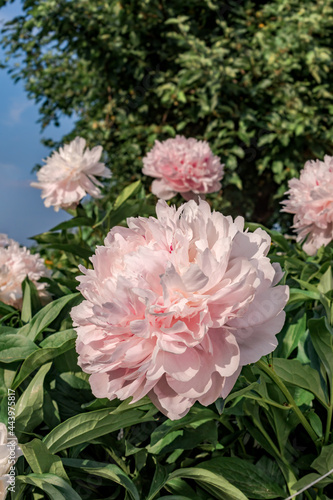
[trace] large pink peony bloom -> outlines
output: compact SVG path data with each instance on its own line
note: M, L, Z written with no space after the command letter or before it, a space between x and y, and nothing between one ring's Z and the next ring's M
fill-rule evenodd
M282 211L294 214L294 223L293 227L297 233L297 241L300 242L307 238L302 248L310 255L314 255L319 248L323 245L327 245L333 238L333 194L332 190L333 180L333 157L326 155L323 162L319 160L306 162L304 168L300 174L300 179L293 178L289 182L289 189L285 194L289 194L289 199L282 202L285 206Z
M97 146L90 150L85 148L86 142L84 138L77 137L69 144L67 144L57 152L55 151L50 157L45 160L46 163L37 173L38 182L32 182L31 186L42 189L42 198L45 199L44 203L46 207L54 206L55 211L59 211L60 208L74 208L85 195L89 193L93 198L98 198L102 195L97 185L102 186L101 182L97 180L95 176L111 178L111 171L106 167L104 163L99 162L102 152L102 146Z
M147 394L158 408L171 419L178 419L186 414L195 401L207 406L221 396L225 398L233 386L243 365L257 361L262 356L272 351L277 346L276 335L283 326L285 315L283 309L288 299L288 287L276 286L282 275L279 265L271 263L266 256L270 246L270 239L266 232L258 228L254 233L243 232L243 218L232 219L217 212L212 213L207 202L201 200L199 205L193 200L186 203L177 210L160 200L157 205L157 218L128 218L128 228L114 227L105 239L105 246L99 246L91 260L94 268L90 270L80 267L85 276L79 277L79 289L86 299L71 312L78 335L76 346L80 365L84 371L91 374L90 381L94 396L125 399L131 396L135 402Z
M22 292L21 285L26 276L35 284L41 299L47 300L49 296L45 289L47 283L38 283L39 278L51 275L50 271L45 267L44 262L38 253L33 255L26 247L20 247L18 243L14 242L13 240L9 240L10 244L6 246L0 246L0 301L18 308L22 308Z
M143 160L144 167L142 172L146 175L158 178L152 184L152 191L157 197L167 200L173 197L177 193L181 193L186 200L197 198L197 195L215 192L220 190L221 186L220 180L223 178L223 166L218 157L213 154L207 142L203 141L199 141L193 138L188 139L183 136L176 136L176 138L172 138L162 142L157 141L152 149Z

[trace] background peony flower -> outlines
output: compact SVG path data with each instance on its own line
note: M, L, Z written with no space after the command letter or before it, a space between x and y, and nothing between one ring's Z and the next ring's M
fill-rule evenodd
M0 422L0 500L4 500L5 499L10 477L9 473L10 469L16 462L19 457L23 454L22 451L18 445L15 437L8 437L7 428L5 424Z
M86 300L72 309L71 315L78 334L76 347L82 369L91 374L90 382L94 396L124 399L133 396L133 403L147 394L158 408L172 420L185 416L196 400L205 406L213 403L219 396L226 397L232 388L243 365L257 361L262 356L271 352L277 346L276 335L283 326L285 315L283 309L288 299L288 286L276 286L282 275L279 264L271 264L267 256L271 240L265 231L258 229L253 233L243 232L243 218L239 217L234 221L218 212L212 213L207 202L201 200L199 205L194 201L187 202L177 210L160 200L157 205L157 218L128 218L128 228L114 227L105 239L105 246L98 246L92 259L93 269L80 268L84 275L79 277L79 289Z
M0 247L3 247L8 246L15 243L14 240L10 239L6 234L2 233L0 233Z
M31 254L29 250L25 247L20 247L18 243L14 242L6 247L0 247L0 301L18 308L22 308L22 292L21 285L26 276L34 283L40 295L41 299L47 300L49 294L45 291L46 283L39 283L38 280L43 276L50 276L51 272L46 268L43 260L39 254Z
M110 178L111 174L110 169L106 167L104 163L99 162L102 152L102 146L97 146L92 149L85 148L86 142L83 138L77 137L70 143L65 145L45 160L46 163L37 173L38 182L32 182L31 186L42 189L42 198L45 199L44 203L46 207L54 206L55 211L59 211L60 208L74 208L87 193L98 199L101 195L100 189L96 186L102 186L102 183L97 180L95 176Z
M323 161L317 160L313 160L306 162L304 168L300 173L300 179L293 178L289 182L289 189L285 194L289 195L289 199L282 202L285 206L281 211L294 214L294 225L292 226L297 234L297 241L302 242L307 238L302 248L310 255L314 255L319 248L323 245L327 245L333 238L333 194L332 190L333 180L333 157L326 155Z
M154 180L152 184L152 192L158 197L162 199L168 200L173 197L177 193L181 193L186 200L193 199L196 195L215 192L220 190L221 186L220 180L223 178L223 166L218 157L214 155L206 141L199 141L193 138L187 138L179 135L175 137L162 142L156 141L154 146L150 152L143 158L143 173L149 176L158 178L158 180Z

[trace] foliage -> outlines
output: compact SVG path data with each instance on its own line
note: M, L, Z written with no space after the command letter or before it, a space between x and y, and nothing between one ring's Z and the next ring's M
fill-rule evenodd
M0 303L0 333L1 421L7 418L7 387L16 391L16 433L24 454L17 463L16 492L11 498L17 500L57 499L152 500L209 500L284 499L333 468L332 416L333 390L333 327L332 286L333 246L324 247L310 259L299 246L275 231L270 231L272 242L270 257L273 262L279 262L285 271L283 279L291 288L285 327L279 335L279 345L273 355L244 368L231 394L207 408L195 403L188 415L177 421L171 421L158 412L147 397L132 405L127 401L95 399L91 392L88 377L78 366L74 343L75 337L68 311L82 298L75 290L78 264L90 265L88 256L113 224L124 224L127 215L152 215L151 194L147 198L141 184L128 185L106 209L79 206L72 219L35 238L55 272L48 282L54 300L43 308L37 299L34 286L28 279L23 283L24 297L22 313ZM333 496L333 474L297 498L323 500ZM248 224L250 231L256 229L257 224Z
M270 225L278 220L278 202L286 188L286 181L297 174L307 159L322 158L324 154L332 154L332 53L331 48L333 4L324 0L233 0L223 3L213 0L169 0L95 1L83 0L23 0L23 14L5 25L1 42L11 58L7 66L15 80L23 79L28 95L39 103L42 128L51 122L58 123L62 115L76 116L75 128L66 140L80 134L93 145L99 143L104 147L117 178L126 182L139 178L142 166L142 158L157 139L165 139L178 133L208 140L213 150L227 164L223 198L212 196L214 206L236 215L243 214L249 219Z

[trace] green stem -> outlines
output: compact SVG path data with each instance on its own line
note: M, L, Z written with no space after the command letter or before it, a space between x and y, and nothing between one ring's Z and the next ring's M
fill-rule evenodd
M318 448L318 439L315 433L306 419L296 404L292 396L287 388L283 382L273 369L273 366L270 366L261 360L260 360L255 364L263 371L274 381L286 398L291 407L297 416L300 422L303 426L316 446Z

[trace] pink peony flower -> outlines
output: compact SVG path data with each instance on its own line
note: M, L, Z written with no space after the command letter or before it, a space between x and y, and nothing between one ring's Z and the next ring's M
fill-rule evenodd
M90 382L94 396L125 399L131 396L134 403L147 394L160 411L173 420L185 415L196 401L208 406L220 396L226 397L234 385L243 365L257 361L262 356L271 352L277 346L276 335L283 326L285 315L283 309L288 299L288 286L276 286L282 275L279 264L271 264L267 256L271 240L265 231L258 229L253 233L243 232L243 218L239 217L234 221L218 212L212 213L207 202L201 200L199 205L193 200L186 203L177 210L160 200L157 205L157 218L128 218L128 228L114 227L105 239L105 246L98 246L92 259L93 269L80 268L84 275L78 278L80 284L78 288L86 299L70 312L78 335L76 346L80 365L85 372L91 374Z
M0 247L5 247L10 245L16 242L13 241L15 240L10 239L6 234L2 233L0 233Z
M41 298L47 300L50 295L45 291L46 283L39 283L38 280L43 276L50 276L50 271L46 269L43 259L38 254L31 254L29 250L25 247L20 247L19 244L10 240L12 243L7 246L0 246L0 301L18 308L22 308L22 292L21 285L26 276L35 284Z
M32 182L31 186L42 189L42 198L45 199L44 203L46 207L54 206L55 211L59 211L60 208L74 208L85 195L89 193L93 198L98 198L102 195L97 185L102 187L102 183L97 180L95 176L111 178L111 171L106 167L104 163L99 162L102 152L102 146L97 146L90 150L85 148L86 142L84 138L77 137L69 144L67 144L57 152L53 152L51 156L45 160L46 163L37 173L38 182Z
M285 206L281 211L294 214L294 223L293 227L297 234L297 241L302 242L307 238L302 248L310 255L314 255L319 248L323 245L327 245L333 238L333 194L332 190L333 178L333 157L326 155L324 161L316 160L307 161L301 173L299 179L294 178L289 181L289 189L285 194L289 194L289 199L282 202Z
M177 193L181 193L186 200L197 198L197 195L215 192L220 190L221 186L220 180L223 178L223 166L218 157L214 155L206 141L199 141L193 138L188 139L183 136L176 136L176 138L172 138L162 142L157 141L152 149L143 160L143 174L158 178L152 184L152 192L158 197L162 199L168 200L173 197Z

